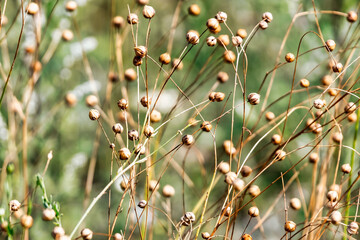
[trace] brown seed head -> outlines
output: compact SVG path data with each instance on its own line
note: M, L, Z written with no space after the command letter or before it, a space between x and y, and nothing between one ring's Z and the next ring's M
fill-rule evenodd
M15 200L11 200L9 203L9 208L11 212L15 212L19 210L21 206L21 204L18 200L14 199Z
M249 193L252 197L256 197L257 196L261 193L260 188L256 185L251 185L249 189Z
M197 124L197 120L194 118L190 118L188 121L188 125L192 126L190 127L195 127Z
M351 23L356 22L358 18L358 14L354 11L349 11L347 15L347 20Z
M115 16L112 20L112 24L114 27L119 29L124 27L125 25L125 21L123 17L119 16Z
M138 17L138 15L134 13L130 13L127 17L127 22L130 24L137 24L139 20Z
M225 34L221 35L219 35L217 39L217 42L220 44L218 45L225 46L229 45L230 41L229 36Z
M154 133L154 128L149 125L146 125L144 128L144 135L148 138L150 138Z
M144 208L146 207L147 203L147 201L143 200L141 200L140 202L139 200L138 207L143 209Z
M335 41L331 39L330 39L326 41L325 44L327 50L331 52L335 49L336 45Z
M93 233L89 228L86 228L82 229L81 233L81 237L85 240L89 240L92 239L93 235Z
M336 184L334 184L329 187L329 191L334 191L338 193L338 196L342 195L341 194L341 189L340 185Z
M94 95L88 95L85 100L87 106L89 107L93 107L97 105L98 103L98 98Z
M210 18L210 20L209 18L206 24L210 31L211 30L215 30L220 27L219 21L218 20L214 18Z
M142 106L147 108L148 107L151 105L151 99L149 96L149 100L146 96L143 96L140 100L140 102Z
M186 37L186 39L190 44L195 45L199 43L199 34L198 32L194 30L189 30L191 31L187 32Z
M339 225L340 224L342 220L342 216L341 212L337 211L333 211L330 216L329 218L330 218L331 223L335 225Z
M233 45L238 47L239 46L242 44L243 40L240 36L233 36L232 39L232 43Z
M108 80L113 83L117 82L118 80L119 82L119 76L114 72L110 71L108 74Z
M150 115L150 120L153 124L154 123L161 121L161 119L162 117L160 112L156 110L153 110Z
M233 186L236 191L242 191L244 189L245 183L242 179L237 178L233 180L232 183Z
M172 67L173 67L177 70L182 70L183 68L183 61L182 63L181 59L176 58L174 59L173 59L172 63Z
M263 12L262 19L268 23L269 23L273 20L273 16L272 13L268 12L265 12L264 14Z
M301 202L299 198L292 198L290 201L290 207L295 210L299 210L301 207Z
M51 221L55 218L56 214L54 210L49 208L47 208L43 210L42 215L42 219L45 221Z
M236 35L241 37L243 39L247 37L247 31L244 29L238 29L236 33Z
M131 130L129 130L128 133L128 139L132 141L138 140L139 138L139 134L137 130L133 129Z
M333 73L334 72L338 73L342 72L343 68L343 65L340 63L336 63L336 64L332 66Z
M117 134L121 134L123 131L123 126L119 123L115 123L112 127L113 132Z
M202 238L205 239L209 239L211 235L209 234L211 233L206 232L202 232L204 233L201 233Z
M145 5L149 4L149 0L136 0L136 2L140 5Z
M118 103L118 107L122 110L126 110L128 107L128 102L127 100L123 98L123 99L118 100L117 105Z
M347 113L351 113L355 111L357 107L355 103L353 102L348 102L344 109L345 112Z
M23 215L20 220L20 222L23 228L27 229L31 228L33 224L33 220L32 216L28 215Z
M58 226L55 226L54 229L53 229L51 234L54 239L61 239L59 238L65 235L65 231L62 227Z
M30 2L26 9L28 14L30 15L34 15L38 13L39 12L39 8L38 4L34 2Z
M170 63L171 61L171 57L169 53L164 53L160 55L159 60L162 64L166 65Z
M300 82L300 86L303 87L308 88L310 84L310 82L306 79L301 79Z
M259 216L259 210L258 208L254 206L255 207L250 207L248 211L248 215L252 217L256 217Z
M121 160L127 160L131 157L131 153L129 149L127 148L121 148L119 151L119 156Z
M293 53L287 53L285 56L285 60L289 63L294 61L295 59L295 57Z
M234 181L237 177L235 172L229 172L225 174L225 181L228 185L232 185Z
M319 159L319 157L317 153L315 152L314 152L310 154L309 157L309 162L312 163L317 163Z
M172 188L172 186L168 184L164 186L163 189L162 193L164 197L169 198L175 195L175 190L173 186Z
M72 31L67 29L65 29L62 33L62 39L65 41L71 41L73 39L74 35Z
M333 88L331 88L328 90L328 94L331 96L336 96L337 92L337 90Z
M137 155L144 155L146 151L145 146L143 144L139 144L137 145L136 145L134 149L134 153Z
M338 201L339 196L337 192L335 191L329 191L327 194L327 198L330 202L334 202Z
M274 134L272 137L271 142L275 145L279 145L281 143L282 137L278 134Z
M292 221L287 221L284 226L284 230L287 232L294 232L296 229L296 223Z
M351 168L350 164L343 164L341 167L341 171L345 174L349 174L351 172Z
M348 225L347 230L348 234L350 235L354 235L358 234L359 225L355 222L352 222Z
M259 26L262 30L264 30L268 28L268 24L265 20L261 20L263 21L260 21Z
M193 4L188 8L188 12L190 15L197 16L200 14L201 10L199 6L200 5L194 4Z
M234 63L236 59L236 56L234 52L230 50L226 50L224 53L223 57L225 62L230 63Z
M159 189L160 185L157 180L150 180L148 186L150 191L155 191Z
M322 125L320 123L316 123L311 127L313 128L311 128L313 133L317 134L322 132Z
M98 120L100 118L100 114L98 110L94 109L91 109L89 112L89 118L94 121L94 120Z
M215 101L218 102L220 102L224 100L225 96L225 94L221 92L216 92L214 96L215 97Z
M74 1L68 1L65 6L66 11L72 12L76 10L77 8L77 3Z
M217 75L217 79L220 83L224 83L228 81L229 80L229 76L226 72L220 71Z
M216 92L211 92L208 97L211 102L215 102L217 100L215 98Z
M243 234L245 235L242 235L241 240L252 240L252 239L251 235L247 234Z
M249 176L252 172L253 171L252 168L246 165L244 165L241 170L240 172L242 176L243 178L244 176L244 178Z
M265 117L268 121L272 121L275 117L275 114L272 112L266 112Z
M132 68L129 68L125 70L124 76L127 81L132 81L136 80L137 76L137 75L136 71Z
M135 55L142 58L146 56L147 52L147 48L144 46L136 46L138 47L134 47Z
M247 98L249 103L252 105L256 105L260 103L260 95L256 93L251 93L247 96L249 97Z
M155 9L152 7L148 5L145 5L143 9L143 16L148 19L150 19L154 17L156 12L155 13Z
M275 158L277 161L281 161L285 159L286 155L286 152L280 149L278 149L275 153Z
M113 240L123 240L123 236L119 233L115 233L113 237Z
M228 16L227 15L225 12L220 11L216 14L215 19L217 19L219 22L220 23L226 22Z
M215 46L217 43L217 39L213 36L211 36L207 38L206 41L207 45L211 47Z
M331 76L332 75L327 75L323 76L321 80L323 85L326 86L328 86L332 83L333 79Z
M227 174L230 170L230 165L226 162L221 162L218 166L219 171L223 174Z
M223 212L225 217L229 217L231 215L232 209L231 207L227 207L227 208L222 210L222 214Z
M315 99L313 103L314 108L319 109L323 108L325 105L324 101L321 99Z
M189 146L193 144L194 142L195 141L193 136L191 135L184 135L182 139L182 143L185 145Z
M332 138L333 141L337 143L339 143L343 140L343 136L342 133L338 132L334 132L336 133L333 133Z
M200 127L203 131L208 132L210 132L212 128L212 126L210 122L206 121L204 121L201 125Z

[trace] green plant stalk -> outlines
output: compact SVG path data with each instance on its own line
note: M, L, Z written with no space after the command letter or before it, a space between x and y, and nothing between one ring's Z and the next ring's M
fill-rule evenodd
M349 205L351 197L351 192L350 188L349 190L346 197L346 208L345 215L344 219L345 219L344 233L343 240L346 240L347 238L347 227L349 220L350 209ZM355 149L357 144L357 140L359 128L359 126L360 110L358 110L357 115L357 120L355 126L354 136L353 141L352 148ZM349 189L351 186L351 183L352 175L354 164L355 155L355 151L352 151L351 155L350 166L351 166L351 170L349 174L348 187Z

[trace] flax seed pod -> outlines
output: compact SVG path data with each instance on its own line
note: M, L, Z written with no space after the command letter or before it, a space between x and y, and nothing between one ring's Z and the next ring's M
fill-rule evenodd
M251 93L247 96L249 97L247 98L249 103L252 105L256 105L260 103L260 95L256 93Z
M136 71L132 68L129 68L125 70L124 76L127 81L132 81L136 80L137 76L137 75Z
M329 191L334 191L338 193L338 196L342 195L341 194L341 186L337 184L333 184L329 187Z
M216 92L211 92L208 97L208 98L211 102L215 102L216 99L215 98Z
M115 28L119 29L124 27L125 25L125 21L123 17L119 16L115 16L112 20L112 24Z
M34 15L38 13L39 12L39 8L38 4L34 2L30 2L26 9L28 14L30 15Z
M319 157L317 153L315 152L314 152L310 154L309 157L309 162L312 163L317 163L319 159Z
M154 128L148 125L147 124L144 128L144 135L148 138L150 138L154 133Z
M335 191L329 191L327 194L327 199L331 202L337 202L339 197L338 193Z
M134 46L134 51L136 56L143 58L146 56L147 52L147 48L144 46L136 46L135 48Z
M194 4L193 4L188 8L188 12L190 15L197 16L200 14L201 10L202 9L198 6L200 5Z
M77 3L74 1L68 1L65 6L66 11L71 12L75 11L77 8Z
M73 39L74 35L72 31L67 29L65 29L64 31L63 29L62 35L62 39L65 41L71 41Z
M353 235L358 234L359 225L355 222L352 222L348 225L347 230L347 231L349 235Z
M173 186L172 188L172 186L168 184L164 186L163 189L162 193L164 197L169 198L175 195L175 190Z
M23 228L27 229L31 228L33 224L33 220L32 216L28 215L23 215L20 220L20 222Z
M209 239L211 235L210 234L209 232L205 232L201 233L202 238L205 239Z
M108 73L108 80L113 83L118 82L119 80L119 76L115 73L111 71Z
M188 42L189 43L193 45L195 45L199 43L199 33L197 31L191 30L188 33L187 31L186 38L186 39Z
M326 41L325 44L327 50L331 52L335 49L336 45L335 41L331 39L330 39Z
M220 27L219 21L218 20L214 18L209 18L211 19L208 19L206 24L207 26L210 31L213 31Z
M259 22L259 27L263 30L267 29L268 27L268 23L264 20L263 20Z
M332 136L332 140L337 143L339 143L343 140L343 136L342 133L338 132L335 132Z
M113 132L116 134L121 134L123 131L123 126L119 123L115 123L112 127Z
M117 104L120 109L122 110L126 110L128 107L128 101L125 99L121 99L119 100L118 100Z
M113 238L115 238L112 240L123 240L123 236L119 233L115 233Z
M224 83L228 81L229 80L229 76L226 72L220 71L217 75L217 79L220 83Z
M286 156L286 152L280 149L276 151L275 154L275 159L278 161L282 161L284 160Z
M82 229L81 233L81 237L85 240L89 240L92 239L93 235L93 233L89 228L86 228Z
M172 63L172 67L173 67L177 70L182 70L183 68L183 61L182 63L181 59L176 58L174 59L173 59Z
M137 24L139 20L137 14L133 13L130 13L127 17L127 21L128 23L134 25L132 24Z
M236 191L242 191L244 189L245 183L242 179L237 178L233 180L232 183L233 186Z
M137 4L141 5L145 5L149 4L149 0L136 0Z
M232 44L235 46L239 47L242 43L243 41L241 37L239 36L235 36L233 37L232 38Z
M150 19L154 17L156 12L155 13L155 9L152 7L148 5L145 5L143 9L143 16L148 19Z
M330 220L332 224L337 225L339 225L340 224L342 219L342 215L341 212L337 211L333 211L330 216Z
M144 155L146 151L145 146L143 144L139 144L137 145L136 145L134 149L134 153L137 155Z
M296 198L292 198L290 201L290 207L295 210L299 210L301 207L301 203L300 199Z
M67 106L71 107L75 106L77 102L77 98L75 94L71 93L67 93L65 96L65 102Z
M9 203L9 208L11 212L15 212L19 210L21 206L21 204L18 200L14 199L15 200L11 200Z
M217 39L217 42L220 44L218 45L225 46L229 45L230 41L229 36L225 34L221 35L219 35Z
M225 174L229 172L230 170L230 165L226 162L221 162L218 166L219 171L223 174Z
M289 63L293 62L295 59L295 57L293 53L287 53L285 56L285 60Z
M220 102L224 100L225 96L225 94L221 92L216 92L214 98L215 96L215 101L218 102Z
M160 185L157 180L150 180L148 185L149 189L149 190L153 192L159 189Z
M355 122L357 121L357 114L356 113L352 113L350 114L349 114L347 118L349 122L352 122L350 123Z
M350 102L345 106L344 111L347 113L351 113L355 111L356 109L357 108L355 103L354 102Z
M250 196L254 197L258 196L261 192L260 188L256 185L251 185L249 189L249 192Z
M156 110L153 110L150 115L150 120L153 124L154 123L161 121L162 117L160 112Z
M203 131L208 132L210 132L212 128L212 126L210 122L206 121L204 121L201 125L200 127Z
M47 208L43 210L42 213L42 220L47 221L51 221L55 218L56 214L54 210L50 208Z
M119 151L119 156L121 160L127 160L131 157L131 153L129 149L127 148L121 148Z
M296 229L296 223L292 221L287 221L284 226L284 230L287 232L294 232Z
M323 108L325 105L324 101L321 99L315 99L313 103L314 108L319 109Z
M144 208L146 207L147 203L147 201L143 200L141 200L140 202L139 200L138 207L143 209Z
M166 65L170 63L171 61L171 57L169 53L164 53L160 55L159 60L162 64Z
M191 135L184 135L182 139L182 143L185 145L189 146L193 144L194 142L195 141L193 136Z
M94 95L90 95L86 97L85 102L88 107L95 107L98 103L98 98Z
M259 210L258 208L254 206L255 207L250 207L248 211L248 215L252 217L258 217L259 215Z
M225 174L225 181L228 185L232 185L235 180L237 177L235 172L229 172Z
M321 80L323 85L326 86L328 86L332 83L333 79L331 76L332 75L324 75Z
M226 22L227 18L227 14L224 12L220 11L216 14L215 19L217 19L219 22L220 23Z
M249 176L252 172L253 171L252 168L246 165L244 165L241 170L240 173L244 178Z
M308 88L310 84L310 82L306 79L301 79L300 82L300 86L306 88Z
M194 127L197 125L197 120L194 118L190 118L187 123L188 123L189 126Z
M100 118L100 114L98 110L94 109L91 109L89 112L89 118L94 121L94 120L98 120Z
M129 140L134 141L139 139L139 134L137 130L133 129L128 131L128 136Z
M55 239L61 239L59 238L65 235L65 231L62 227L58 226L55 226L51 233L52 237Z
M334 72L338 73L342 72L343 68L343 65L340 63L336 63L336 64L332 66L333 73Z
M241 240L252 240L252 239L251 235L247 234L243 234L245 235L242 235Z
M266 112L265 116L266 120L271 121L275 118L275 114L272 112Z
M334 96L337 95L338 91L336 89L332 88L331 87L328 91L328 93L330 96Z
M217 39L213 36L211 36L207 38L206 41L207 45L211 47L215 46L217 43Z
M236 56L234 52L230 50L226 50L224 53L223 57L225 62L228 63L234 63L236 59Z
M148 99L146 96L143 96L140 100L140 102L142 106L147 108L148 107L151 105L151 98Z
M358 17L357 13L354 11L349 11L347 15L347 18L348 22L352 23L357 21Z
M273 16L272 13L268 12L264 12L262 16L262 19L268 23L269 23L273 20Z
M241 37L243 39L247 37L247 31L244 29L238 29L236 33L236 35Z
M282 137L278 134L274 134L272 137L271 142L275 145L279 145L281 143L282 139Z

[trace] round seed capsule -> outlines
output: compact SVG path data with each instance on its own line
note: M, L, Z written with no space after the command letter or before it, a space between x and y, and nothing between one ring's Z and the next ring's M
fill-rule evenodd
M214 98L215 96L215 101L218 102L220 102L224 100L225 96L225 94L221 92L216 92Z
M209 239L211 235L209 234L211 233L206 232L202 232L204 233L201 233L202 238L205 239Z
M182 142L183 144L189 146L193 144L194 142L194 137L191 135L185 135L184 137L183 135Z
M183 68L183 61L182 63L181 59L175 58L174 60L173 58L172 67L175 68L177 70L182 70Z
M322 131L322 125L318 123L315 123L312 127L312 132L316 134L323 132Z
M333 211L330 216L330 221L331 219L332 224L337 225L339 225L342 219L342 215L341 212L337 211Z
M65 231L62 227L58 226L55 226L54 229L53 229L51 234L54 239L61 239L59 238L65 235Z
M137 14L133 13L130 13L127 17L127 22L130 24L137 24L139 20Z
M313 105L316 109L320 109L324 107L325 105L324 101L321 99L315 99L313 103Z
M193 45L195 45L199 43L199 33L197 31L191 30L188 33L187 31L186 38L186 39L188 42L189 43Z
M321 80L323 85L326 86L328 86L332 83L333 79L331 76L332 75L327 75L323 76Z
M161 113L159 111L155 110L153 110L150 115L150 120L153 124L154 123L161 121Z
M290 207L295 210L299 210L301 207L301 203L300 199L296 198L292 198L290 201Z
M238 178L235 178L232 182L232 184L235 190L238 191L242 191L244 188L245 184L243 180Z
M303 87L308 88L310 84L310 82L306 79L301 79L300 82L300 86Z
M190 15L197 16L200 14L201 10L202 9L198 6L200 5L194 4L193 4L188 8L188 12Z
M312 163L317 163L317 162L319 158L317 153L314 152L310 154L309 157L309 162Z
M100 118L100 114L98 110L94 109L91 109L89 112L89 118L92 120L98 120Z
M190 118L188 121L188 125L192 126L190 127L195 127L197 124L197 120L194 118Z
M252 105L256 105L260 103L260 95L256 93L251 93L247 96L249 97L247 98L249 103Z
M119 16L115 16L112 20L112 25L116 28L120 29L120 28L124 27L125 23L125 21L123 17Z
M220 25L218 20L214 18L210 18L210 20L209 18L206 24L210 31L211 30L216 30Z
M82 229L81 233L81 237L85 240L89 240L92 239L93 235L93 233L89 228L86 228Z
M246 165L244 165L240 172L240 173L242 176L243 177L248 177L252 172L252 168Z
M235 179L237 179L236 173L234 172L229 172L225 174L225 181L228 185L232 185Z
M21 204L18 200L14 199L15 200L11 200L9 203L9 208L11 212L15 212L19 210L21 206Z
M227 208L222 210L222 211L224 214L224 216L229 217L230 216L232 211L231 207L227 207Z
M147 52L147 48L144 46L136 46L138 47L134 47L135 55L142 58L146 56Z
M145 5L143 9L143 15L145 18L150 19L154 17L155 13L155 9L152 7L148 5Z
M132 81L136 80L137 76L137 75L136 71L132 68L129 68L125 70L124 76L127 81Z
M121 134L123 132L123 128L121 124L119 123L117 123L113 125L112 128L113 132L117 134Z
M137 130L133 129L131 130L129 130L128 133L128 139L132 141L138 140L139 138L139 134Z
M238 29L236 33L236 35L241 37L243 39L247 37L247 31L244 29Z
M331 87L328 91L328 94L331 96L335 96L337 94L337 90L332 88Z
M351 172L351 168L350 164L343 164L341 167L341 171L345 174L349 174Z
M216 92L211 92L208 97L211 102L215 102L216 99L215 98Z
M334 191L338 193L338 196L342 195L341 194L341 189L340 185L336 184L334 184L330 186L329 189L330 191Z
M55 218L56 214L54 210L49 208L47 208L43 210L42 215L42 219L45 221L51 221Z
M38 4L34 2L30 2L28 6L27 7L27 13L30 15L34 15L38 13L39 12L39 8Z
M175 191L174 187L171 187L173 186L167 184L167 185L164 186L163 189L162 193L164 197L169 198L175 195Z
M349 114L347 118L349 122L356 122L357 120L357 114L356 113L353 113Z
M120 109L122 110L126 110L128 107L128 101L125 99L121 99L119 100L118 100L117 104Z
M245 235L242 235L241 240L252 240L252 239L251 235L247 234L243 234Z
M230 41L229 36L225 34L221 35L220 34L218 38L217 39L218 42L220 44L218 45L225 46L229 45Z
M333 72L339 73L342 72L343 68L343 65L341 63L337 63L333 66L332 67Z
M170 63L171 61L171 57L169 53L164 53L160 55L159 60L162 64L166 65Z
M282 137L278 134L274 134L272 137L271 142L275 145L279 145L281 143Z
M151 98L148 99L146 96L143 96L140 100L140 102L142 106L147 108L148 107L151 105Z
M207 38L206 41L207 45L211 47L216 45L217 43L217 39L213 36L211 36Z
M144 144L140 144L136 145L134 149L134 153L137 155L144 155L146 150L144 146L142 145Z
M265 20L261 20L263 21L260 21L259 26L262 30L264 30L268 28L268 24Z
M230 63L234 63L236 59L236 56L234 52L230 50L226 50L224 53L223 57L225 62Z
M140 5L145 5L149 4L149 0L136 0L136 2Z
M272 112L266 112L265 117L268 121L272 121L275 117L275 114Z
M154 128L148 125L147 124L144 128L144 135L148 138L150 138L154 133Z
M23 215L20 220L20 222L23 228L27 229L31 228L33 224L33 220L32 216L28 215Z
M347 113L351 113L355 111L356 109L357 108L355 103L354 102L350 102L345 106L344 111Z
M108 73L108 80L113 83L117 82L119 79L118 75L115 73L111 71L111 72Z
M359 225L355 222L351 222L348 226L347 231L349 235L353 235L358 234Z
M272 13L268 12L265 12L264 14L263 12L262 19L268 23L269 23L273 20L273 16Z
M354 11L349 11L347 15L347 20L351 23L356 22L358 18L358 16L356 12Z
M131 157L131 153L129 149L127 148L121 148L119 151L119 156L121 160L127 160Z
M113 238L115 239L113 240L123 240L123 236L119 233L115 233Z
M227 19L227 14L224 12L220 11L216 14L215 18L221 23L225 22Z
M259 210L258 208L254 206L255 207L250 207L248 211L248 215L252 217L256 217L259 216Z
M220 83L224 83L228 81L229 79L229 75L225 72L222 71L217 74L217 79Z
M204 121L201 125L200 127L203 131L208 132L210 132L212 128L212 126L210 122L206 121Z
M136 66L140 66L142 63L142 58L138 56L135 56L133 59L133 65Z
M336 45L335 41L330 39L326 41L325 44L327 50L331 52L332 51L335 49Z
M77 8L77 3L74 1L68 1L65 6L66 11L67 11L71 12L76 10Z
M327 194L327 199L331 202L335 202L337 201L339 197L337 192L335 191L329 191Z
M95 107L98 103L98 98L94 95L90 95L86 97L85 101L87 106L90 107Z
M286 152L280 149L278 149L275 153L275 159L278 161L282 161L284 160L286 156Z
M296 229L296 223L292 221L287 221L284 226L285 231L288 232L294 232Z
M337 143L340 143L343 139L343 135L339 132L335 132L332 136L332 140Z
M232 37L232 42L234 46L240 46L242 44L243 40L240 36L236 36Z
M289 63L294 61L295 59L295 57L293 53L287 53L285 56L285 60Z
M147 201L143 200L141 200L140 202L139 200L138 207L143 209L144 208L146 207L147 203Z
M155 191L159 189L160 185L157 180L150 180L148 186L150 191Z
M260 188L256 185L251 185L249 189L249 192L250 196L254 197L258 196L261 192Z
M219 171L223 174L225 174L229 172L230 170L230 165L226 162L221 162L218 166Z
M62 35L62 39L65 41L71 41L73 39L74 35L72 31L67 29L65 29L64 31L63 29Z

